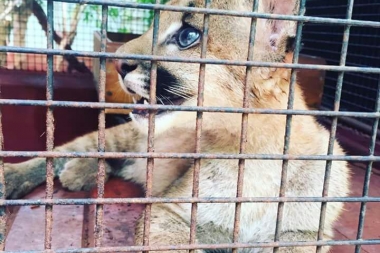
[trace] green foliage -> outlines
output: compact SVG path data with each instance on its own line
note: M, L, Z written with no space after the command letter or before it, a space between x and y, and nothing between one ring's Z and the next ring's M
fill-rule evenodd
M113 22L114 26L117 26L117 32L126 33L131 32L126 28L125 24L129 23L136 18L131 8L127 8L113 7L112 6L108 8L109 24ZM96 27L100 28L101 23L100 19L101 11L101 6L97 5L88 5L83 14L83 19L86 23L95 22ZM146 15L142 17L137 17L137 18L146 20L149 25L153 17L153 11L147 11ZM156 0L136 0L137 3L146 4L152 4L156 3ZM161 3L164 4L170 0L161 0Z

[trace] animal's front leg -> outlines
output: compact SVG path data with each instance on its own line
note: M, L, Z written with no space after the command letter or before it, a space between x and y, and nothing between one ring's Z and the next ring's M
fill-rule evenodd
M42 158L35 158L22 163L14 164L5 164L5 168L6 194L7 198L20 198L32 191L36 187L46 181L46 159ZM98 164L98 158L54 158L54 172L55 176L60 176L62 182L64 186L72 190L89 189L94 186ZM119 151L137 151L137 141L140 136L139 132L135 130L133 125L129 123L106 129L106 151L112 152ZM66 144L56 148L55 151L62 152L96 152L98 145L98 133L94 132L78 138ZM106 173L110 173L111 167L106 163Z
M149 233L149 246L174 246L185 245L189 244L190 238L190 221L186 220L177 213L175 209L179 207L174 204L153 204L151 208L150 226ZM136 228L135 235L135 246L143 246L144 236L144 214L139 220ZM189 250L167 250L160 252L181 253L185 253ZM203 252L201 251L196 251L198 253Z
M311 242L315 242L317 238L317 232L315 231L305 231L300 230L296 231L289 231L281 233L280 240L280 241L285 242L303 242L307 241ZM316 251L316 246L307 246L299 247L301 246L298 246L294 247L283 247L279 248L279 253L315 253ZM271 253L273 252L273 248L266 248L259 252L262 253ZM320 252L325 253L329 252L330 246L324 246ZM324 236L326 240L332 239L329 235L325 234Z
M22 197L32 191L36 187L46 181L46 159L42 158L36 158L25 162L17 164L10 164L6 163L4 168L5 176L5 193L7 198L15 199Z

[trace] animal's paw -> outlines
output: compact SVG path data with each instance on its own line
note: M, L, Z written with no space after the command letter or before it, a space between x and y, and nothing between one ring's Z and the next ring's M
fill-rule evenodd
M97 178L97 159L85 158L76 158L72 159L66 163L59 177L61 182L64 187L72 191L78 191L83 190L87 191L90 190L96 186Z

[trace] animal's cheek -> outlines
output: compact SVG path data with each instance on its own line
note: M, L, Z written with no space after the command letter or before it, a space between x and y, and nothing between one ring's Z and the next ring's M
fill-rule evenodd
M173 56L179 55L180 51L177 46L178 45L172 44L168 44L166 45L165 45L163 50L162 51L162 55Z

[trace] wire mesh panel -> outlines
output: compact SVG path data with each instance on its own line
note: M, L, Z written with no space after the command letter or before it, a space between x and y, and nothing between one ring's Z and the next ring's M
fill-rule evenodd
M370 204L380 204L380 196L369 192L374 163L380 161L375 152L380 114L380 69L378 65L367 65L355 62L362 49L366 61L377 56L361 46L357 33L361 28L368 33L375 49L380 25L379 19L361 18L365 4L348 0L339 10L340 16L319 17L323 12L305 13L305 8L316 2L288 0L283 2L271 0L233 1L172 1L174 5L164 5L158 0L145 2L100 0L48 0L37 4L46 6L46 47L0 44L1 55L25 53L41 55L46 60L46 99L36 100L0 98L0 106L33 106L46 108L46 151L16 151L3 149L4 134L0 123L0 250L7 252L62 252L203 251L304 253L327 252L329 246L352 246L352 253L365 252L363 246L373 246L380 251L380 239L364 237L366 213ZM54 91L55 64L60 58L67 59L85 57L99 59L97 80L98 102L56 101ZM55 249L53 245L53 212L60 205L94 205L92 248ZM13 206L45 206L44 243L42 250L11 251L6 249L6 209ZM146 204L136 228L134 245L104 246L106 206L116 204ZM99 27L100 45L99 52L77 47L72 43L57 46L56 20L62 19L61 27L66 27L65 8L84 12L84 5L95 13L85 14L85 19L94 19ZM55 146L55 107L88 108L98 111L98 130L63 146ZM356 117L373 123L368 155L359 156L345 155L336 139L340 117ZM333 52L337 58L329 65L299 64L302 35L312 36L311 29L322 25L341 33L335 42L320 46L320 52ZM325 93L333 104L328 111L308 110L297 80L297 71L313 69L328 71ZM352 238L338 239L332 235L332 224L343 211L342 203L360 205L357 228ZM134 181L144 186L146 196L129 198L106 198L106 181L111 175ZM121 92L129 92L135 103L106 103L107 58L114 61ZM141 34L152 20L151 29L142 36L123 45L115 52L107 52L107 33L110 28ZM345 162L360 162L366 165L360 196L349 195L349 169ZM96 189L95 198L54 198L55 177L59 177L63 185L71 190ZM356 79L361 82L374 81L366 87L372 92L364 111L345 103L349 94L364 92L361 84L350 86ZM133 122L106 129L106 109L130 109ZM24 195L46 181L45 198L21 199ZM332 122L329 133L315 122L315 116L328 117ZM34 159L18 164L3 163L3 158L22 157ZM4 6L16 6L22 2L8 0ZM81 33L84 39L90 37L85 27ZM138 13L132 21L129 17L130 13ZM314 52L306 46L305 51ZM304 44L311 43L308 37Z
M378 80L378 75L374 74L351 73L347 73L343 85L341 105L341 110L348 111L361 111L366 112L373 111L376 105ZM343 28L341 27L310 23L305 26L304 41L304 52L325 58L329 65L334 65L338 63L340 58L340 53L339 49L342 43ZM350 42L348 46L347 59L347 66L366 67L380 67L378 60L380 52L379 48L380 42L380 38L379 29L368 27L351 27ZM321 1L307 1L307 14L313 16L319 16L333 18L345 18L345 9L349 1L341 0L332 1L327 5ZM379 13L380 11L380 5L378 1L355 1L352 18L357 20L380 21ZM322 105L328 108L332 108L334 100L335 88L335 84L337 80L337 73L327 72L326 80ZM368 124L373 123L369 120L359 119L358 120Z
M4 10L1 17L0 30L0 37L1 45L43 48L47 41L47 1L35 0L19 1L5 0L0 3ZM95 31L100 31L101 25L101 9L99 5L69 3L61 2L54 2L54 29L53 44L54 48L69 49L85 51L92 51L94 47L93 35ZM152 11L145 9L111 7L108 13L109 19L109 23L107 27L108 32L128 34L142 34L148 29L152 19ZM46 62L43 56L32 54L23 54L11 53L7 54L3 52L0 61L0 66L9 69L17 69L37 71L46 71ZM62 56L57 56L54 65L54 70L59 72L66 71L72 71L85 72L86 68L91 69L92 65L91 59L87 57L69 58ZM139 3L139 0L126 0L127 3ZM152 3L152 0L142 2L145 3Z

